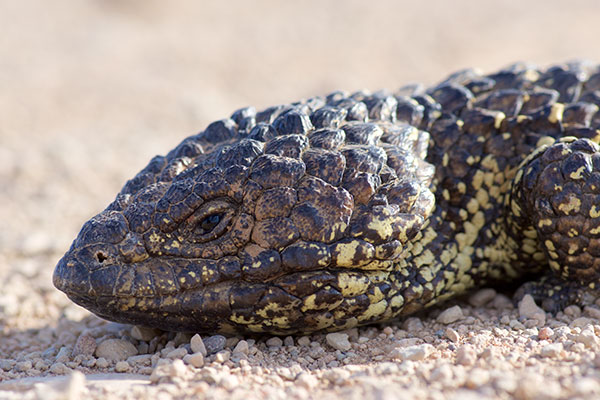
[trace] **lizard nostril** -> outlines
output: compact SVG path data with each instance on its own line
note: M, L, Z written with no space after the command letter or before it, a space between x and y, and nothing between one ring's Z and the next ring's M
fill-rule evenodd
M105 254L101 252L97 252L96 255L97 259L99 263L103 263L108 258Z

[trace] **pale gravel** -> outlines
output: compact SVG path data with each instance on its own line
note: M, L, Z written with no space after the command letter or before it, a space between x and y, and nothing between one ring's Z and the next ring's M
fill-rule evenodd
M327 335L218 338L177 334L105 322L76 306L51 286L52 269L85 220L106 206L124 183L156 153L165 153L187 135L247 104L263 107L337 89L390 88L415 80L432 83L459 68L477 65L488 72L520 58L543 64L580 57L600 61L600 49L597 45L599 4L592 0L565 3L556 1L499 2L492 6L467 0L426 2L387 2L376 6L365 2L240 2L232 9L229 2L206 4L195 2L57 0L48 8L42 0L0 2L2 41L0 48L0 260L0 399L122 399L157 398L306 399L310 398L391 399L401 394L406 399L537 399L598 398L600 394L600 302L591 299L586 307L572 306L554 316L540 312L531 302L515 309L508 293L491 287L425 313L389 324L346 331L347 342L327 340ZM101 357L92 354L108 343L125 343L126 355ZM458 306L462 317L454 309L451 321L439 315Z

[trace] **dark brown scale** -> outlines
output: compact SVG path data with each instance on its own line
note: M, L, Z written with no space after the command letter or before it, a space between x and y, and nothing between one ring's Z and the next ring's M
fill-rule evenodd
M541 70L529 64L519 63L485 76L472 69L461 70L429 89L417 84L405 86L394 92L340 92L256 111L253 107L238 109L230 117L210 123L203 132L186 138L165 156L157 156L125 186L108 208L87 222L55 270L53 283L74 301L107 319L171 330L227 334L266 332L279 335L343 329L407 315L477 287L539 274L540 279L523 286L519 293L530 293L552 312L579 299L582 286L596 290L600 275L600 163L599 134L600 74L597 66L576 62Z
M566 103L575 102L579 97L582 87L582 72L577 70L570 70L561 66L557 66L549 69L541 75L538 81L542 86L556 90L559 94L558 102Z
M394 122L396 119L396 110L399 102L394 97L383 92L364 98L363 100L369 111L369 120L376 121L387 121Z
M417 95L412 98L419 103L423 108L423 116L421 122L418 126L418 128L427 130L432 123L439 117L442 110L441 105L428 95Z
M492 89L495 85L495 81L488 77L476 77L469 80L465 83L465 87L470 90L473 94L478 95L486 92Z
M431 97L437 101L446 112L457 114L472 101L473 97L472 93L468 89L463 86L455 84L446 84L435 89L430 93Z
M345 132L340 129L320 129L312 132L309 137L310 145L315 148L332 149L332 150L337 149L342 146L345 142Z
M329 105L344 109L347 111L346 120L349 121L357 121L366 122L368 119L368 109L365 103L361 101L356 100L352 98L344 98L333 102Z
M236 123L239 131L249 132L256 124L256 109L253 107L246 107L236 111L231 115L231 119Z
M298 108L293 108L280 114L273 122L273 126L279 135L301 134L304 135L313 128L312 124L308 115Z
M504 111L501 110L480 108L473 108L462 112L461 117L463 124L462 129L473 134L486 138L497 134L497 130L496 126L499 119L503 117L500 113Z
M595 103L578 102L567 105L564 110L563 117L563 123L566 125L571 125L578 126L589 127L594 116L599 110L599 108Z
M279 115L286 109L292 108L290 106L284 105L280 105L276 106L272 106L256 113L256 123L264 123L271 124L275 119Z
M264 142L268 141L278 135L276 131L270 124L260 122L254 126L246 138Z
M502 89L492 92L486 99L481 102L480 106L486 109L503 112L507 117L513 117L519 114L524 103L525 93L519 90L513 89Z
M396 119L407 123L413 126L419 126L423 118L424 114L424 106L418 103L414 100L407 97L402 96L397 98L398 103L396 111Z
M344 121L348 113L347 109L327 106L317 109L310 117L313 125L315 129L326 128L338 128Z
M296 134L289 134L291 135L280 136L268 142L264 150L265 154L272 154L283 157L300 158L302 154L309 146L308 138L304 135Z
M303 156L303 160L306 166L307 173L313 176L317 177L334 186L339 186L342 180L346 162L345 157L340 153L336 151L325 150L317 148L305 152Z
M367 145L376 145L383 134L383 131L379 125L372 123L350 123L341 127L344 130L347 143L353 143Z

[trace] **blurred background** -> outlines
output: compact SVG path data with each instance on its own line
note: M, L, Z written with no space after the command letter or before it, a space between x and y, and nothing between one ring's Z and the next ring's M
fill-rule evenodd
M543 65L578 58L600 61L600 2L592 0L448 1L259 1L61 0L0 0L0 271L42 274L48 287L51 270L84 221L105 207L127 179L133 176L154 154L164 154L184 137L202 130L210 121L228 116L233 110L248 105L263 107L339 89L393 89L413 80L433 84L455 70L471 66L490 72L520 59Z

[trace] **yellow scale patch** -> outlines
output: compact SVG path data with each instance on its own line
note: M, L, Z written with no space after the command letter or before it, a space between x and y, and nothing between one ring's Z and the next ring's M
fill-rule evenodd
M362 275L356 274L351 274L342 272L338 274L338 287L343 296L347 298L356 296L365 293L368 289L370 285L370 280L366 277Z
M335 249L338 253L337 260L337 265L341 267L353 267L360 266L367 263L374 258L374 250L373 246L363 246L363 242L355 241L344 243L340 243L336 244ZM365 257L357 262L355 260L359 247L363 247L362 251L365 253Z
M600 209L598 209L597 205L593 205L590 210L589 215L592 218L596 218L600 217Z
M552 123L556 123L562 120L565 106L561 103L556 103L552 105L550 114L548 118L548 120Z
M233 313L230 317L229 319L233 322L239 324L248 325L256 323L256 319L250 316L247 320L244 316Z
M361 269L366 270L375 270L390 271L394 268L395 264L395 260L373 260L367 264L363 265Z
M381 315L386 311L387 305L387 300L382 300L376 303L371 303L367 309L363 314L357 317L359 322L365 321L374 318L376 318Z
M574 196L570 196L569 195L567 203L562 203L558 206L559 210L563 211L564 213L568 215L572 212L577 213L580 209L581 204L581 200Z
M385 240L393 235L394 231L393 224L392 226L393 218L391 215L383 215L381 219L377 218L374 219L366 226L370 229L378 233L379 236Z

